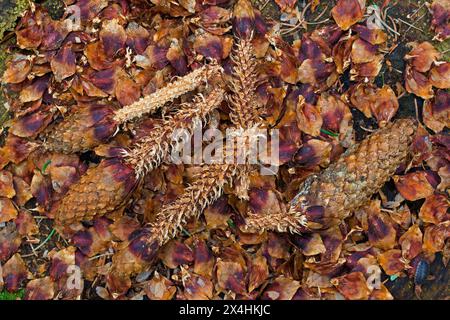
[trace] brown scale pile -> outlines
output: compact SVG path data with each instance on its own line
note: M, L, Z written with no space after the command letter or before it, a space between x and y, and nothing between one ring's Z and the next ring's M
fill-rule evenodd
M282 15L275 19L259 1L240 0L208 1L89 1L73 1L80 11L81 25L73 24L70 9L59 19L53 19L44 7L36 3L22 17L13 33L15 40L1 83L11 119L5 123L0 153L0 292L26 299L272 299L394 299L390 288L405 278L416 283L416 294L431 283L422 270L439 256L446 265L450 256L450 224L448 191L450 186L450 144L448 134L450 107L450 62L437 45L450 36L448 1L435 1L424 9L435 38L406 44L400 35L412 29L389 16L398 6L387 1L377 1L377 6L358 0L316 1L274 1ZM197 129L232 130L243 141L229 149L216 150L227 158L246 154L257 130L279 134L279 155L273 175L263 175L258 164L213 163L173 163L169 155L180 147L171 137L180 128L192 136ZM81 287L69 288L66 284L74 264L81 269ZM369 280L375 267L381 275L379 288L372 286ZM421 9L411 5L411 20Z

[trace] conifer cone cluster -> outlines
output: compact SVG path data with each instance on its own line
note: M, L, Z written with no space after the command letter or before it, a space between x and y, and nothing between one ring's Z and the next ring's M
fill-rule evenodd
M42 135L44 141L43 146L46 150L70 154L68 153L85 152L91 150L97 146L108 141L119 129L120 125L149 113L153 113L165 104L174 100L182 95L195 89L212 78L220 75L221 68L216 62L212 62L193 71L151 94L140 99L134 103L115 111L110 105L82 107L62 121L54 126Z
M123 288L119 284L127 281L131 275L140 272L151 263L157 252L158 248L177 235L189 219L200 215L206 207L220 197L225 185L232 185L237 182L241 188L237 189L238 197L245 198L248 191L248 174L252 169L251 165L244 164L239 165L232 161L226 161L222 164L211 164L203 166L191 185L173 202L163 207L157 215L156 220L131 241L128 246L118 252L114 259L107 281L109 290L115 292L116 288ZM241 136L245 139L245 143L250 145L252 131L262 126L256 93L258 74L258 64L255 57L249 29L253 28L254 18L243 16L235 11L235 20L240 27L239 36L232 58L234 65L232 77L228 84L231 92L227 97L231 111L229 116L235 130L236 137ZM233 150L222 150L225 157L237 158L242 149L248 150L249 146L243 148L235 143ZM143 248L147 248L145 257L137 256L136 246ZM246 4L252 7L246 0L240 0L236 6ZM130 264L125 261L136 261Z
M198 96L190 103L182 105L178 112L165 118L161 124L153 129L149 136L138 141L128 150L123 150L122 157L104 160L96 167L90 168L84 176L76 183L72 185L66 195L52 210L58 225L67 225L79 221L92 219L97 216L101 216L119 209L128 200L139 181L146 173L158 166L171 150L171 134L178 129L186 129L191 133L197 123L196 119L206 120L209 113L221 103L224 97L224 90L220 88L214 88L206 97Z
M162 245L175 236L189 218L200 215L207 205L215 201L222 193L223 186L228 183L233 184L233 180L241 180L243 184L248 179L247 175L251 168L248 164L238 165L233 161L227 161L223 164L204 165L192 184L175 202L163 207L157 217L156 221L151 227L151 243L155 238ZM257 64L250 39L239 39L232 59L235 64L230 84L231 94L227 97L231 107L230 119L237 130L235 134L245 134L245 143L249 144L251 137L247 136L252 129L262 124L259 118L257 98L255 93L257 84ZM246 149L234 144L233 150L224 150L225 157L237 157L241 149L249 150L249 145Z
M12 293L23 287L25 299L92 299L94 294L103 299L273 299L368 300L400 298L389 282L371 286L369 267L375 267L379 276L407 279L420 288L437 253L448 259L450 231L449 211L450 159L448 134L450 107L450 62L430 41L406 43L409 37L398 37L396 23L373 24L374 15L384 18L386 9L418 15L418 10L387 1L381 9L362 0L335 0L326 11L318 0L305 3L257 0L182 2L74 0L66 3L67 14L57 18L46 5L35 3L17 23L0 82L7 112L0 122L5 129L0 140L0 289ZM426 16L436 34L443 30L450 12L435 0ZM93 285L68 289L66 269L76 264L84 281ZM401 103L403 95L421 97L424 103L416 105L416 120L395 118L414 117L414 110ZM30 239L48 237L29 255L22 254ZM39 252L48 252L47 263L31 270ZM74 27L70 11L80 9L81 19ZM388 76L391 71L407 74L404 78ZM44 214L50 219L45 225L38 223ZM48 242L55 230L61 237ZM49 236L45 234L49 226L54 228Z
M255 231L270 230L297 233L305 231L306 229L313 230L323 229L340 223L354 211L364 205L374 193L378 192L384 184L395 172L397 168L407 160L410 148L416 128L415 120L407 119L402 119L388 124L385 128L380 129L359 143L349 148L338 160L323 171L306 179L295 198L291 201L289 212L265 216L251 215L246 221L246 229Z

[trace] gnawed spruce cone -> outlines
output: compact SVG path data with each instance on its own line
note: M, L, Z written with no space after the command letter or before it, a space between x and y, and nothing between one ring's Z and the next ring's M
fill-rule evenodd
M131 282L130 277L141 272L152 263L158 252L159 248L177 235L182 229L188 219L199 216L207 206L215 201L221 196L223 187L231 181L235 174L237 166L233 164L211 164L203 167L194 181L185 191L182 195L173 202L164 206L157 216L156 221L148 227L143 228L131 235L129 244L114 255L111 269L108 274L107 279L107 285L110 292L117 294L123 294L126 289L130 287Z
M349 148L338 160L323 171L306 179L295 198L291 201L289 212L270 217L266 216L250 215L246 221L246 229L253 231L272 230L297 233L307 230L322 229L338 224L355 210L364 205L374 193L378 192L384 184L395 172L397 168L407 160L410 148L416 128L415 120L407 119L401 119L389 124L384 128L377 131L359 143Z
M127 152L125 161L131 165L139 176L141 176L159 166L164 159L169 153L174 143L172 135L176 129L187 133L192 134L195 129L205 123L209 114L224 101L225 91L219 87L212 90L206 98L201 95L197 95L192 102L183 105L174 113L165 118L160 125L155 126L151 132L135 144L132 149Z
M211 164L203 167L191 185L186 188L185 192L181 195L172 203L163 207L157 216L156 220L151 226L151 243L155 238L161 246L176 236L182 229L189 219L199 216L207 206L217 200L222 194L223 187L227 184L231 182L237 171L237 166L233 164Z
M96 167L90 168L78 182L72 185L62 200L52 210L58 226L68 225L78 221L87 220L115 211L125 204L140 180L147 172L158 166L169 153L171 149L171 134L177 129L186 129L191 133L197 123L196 118L204 121L212 110L219 106L223 99L225 93L222 88L215 88L204 98L198 96L190 103L185 104L178 112L164 119L161 125L153 128L151 135L138 141L127 151L121 150L123 155L121 157L104 160Z
M44 141L43 146L46 150L64 153L86 152L107 141L118 131L120 125L142 116L142 115L154 112L165 104L198 87L219 74L222 69L217 63L213 62L195 70L151 94L140 99L134 103L117 110L110 106L105 105L101 106L83 106L65 119L48 130L42 136Z

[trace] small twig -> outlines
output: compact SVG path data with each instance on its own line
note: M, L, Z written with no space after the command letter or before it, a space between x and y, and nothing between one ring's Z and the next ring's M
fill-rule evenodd
M388 17L392 24L392 28L389 28L389 32L390 30L394 30L394 42L397 42L398 40L398 36L400 35L397 30L397 26L394 20L391 16L388 16ZM386 24L387 26L387 23Z
M270 0L267 0L260 9L261 13L265 8L270 2Z
M426 13L424 14L420 17L416 19L414 23L418 22L419 21L425 16L426 16ZM408 29L405 30L405 33L409 31L412 27L413 26L409 26Z
M35 248L36 251L43 247L51 238L54 234L56 231L57 230L53 229L52 230L48 236L46 238L40 245Z
M389 49L387 53L390 54L398 47L398 43L396 43L392 45Z
M69 246L70 245L68 241L63 237L61 237L58 233L58 241L62 240L65 244L65 245Z
M39 219L43 220L46 219L50 219L46 216L32 216L36 219Z
M286 22L281 22L279 23L283 26L291 27L295 27L299 25L298 24L294 24Z
M302 26L300 23L298 24L294 27L289 29L282 32L281 33L282 35L286 35L292 33L296 31L302 27Z
M32 243L29 243L29 245L32 251L32 254L29 256L33 255L37 257L38 257L38 254L36 252L34 247Z
M330 20L328 17L327 19L321 20L323 21L313 22L305 22L309 25L315 25L322 24Z
M328 8L328 4L323 11L312 21L314 22L321 18L326 12Z
M14 37L15 33L16 32L12 31L10 32L6 35L4 36L2 40L0 40L0 44L6 43L9 40L13 37Z
M35 238L30 239L30 238L27 237L26 241L25 239L26 243L33 244L38 244L40 242L39 239Z
M412 24L409 23L405 21L400 18L397 18L396 20L401 22L417 30L422 32L423 33L425 32L421 29L417 27Z
M418 123L420 123L419 118L419 114L417 100L415 97L414 101L415 105L415 109L416 119Z
M411 18L418 13L421 8L426 4L426 1L425 1L411 14L406 16L410 19Z
M293 26L288 29L280 32L282 36L283 35L287 35L294 32L303 27L303 23L307 23L305 20L305 16L306 12L311 5L311 3L308 3L303 9L299 16L297 16L298 20L298 21L294 27L292 24L283 24L286 25Z
M191 234L184 228L181 229L181 230L184 235L188 237L191 237Z
M114 253L106 252L108 253L99 254L95 256L89 258L90 261L103 257L112 256L113 254Z
M365 131L368 132L372 133L376 131L376 129L371 129L364 127L360 125L360 128Z
M372 12L378 20L382 25L385 28L389 31L397 35L398 36L400 35L396 30L391 28L385 21L386 20L386 16L390 19L392 20L393 19L389 16L387 16L387 12L390 8L391 7L387 7L383 12L381 12L378 10L375 9L379 7L375 5Z

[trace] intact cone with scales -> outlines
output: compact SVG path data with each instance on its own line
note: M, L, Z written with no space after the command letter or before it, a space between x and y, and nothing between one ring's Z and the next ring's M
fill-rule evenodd
M366 204L372 195L380 190L383 185L395 172L400 165L406 162L416 129L415 121L410 119L401 119L389 124L385 127L375 132L359 143L351 147L334 163L320 173L307 178L300 188L299 192L290 204L289 212L267 215L250 215L246 220L246 230L253 231L273 230L283 232L299 233L309 230L323 229L340 223L355 210Z

